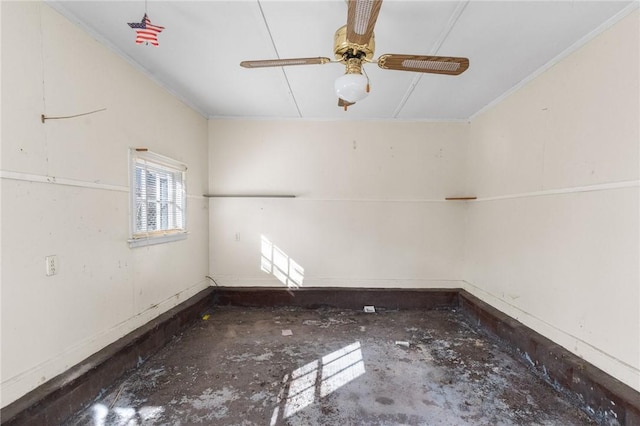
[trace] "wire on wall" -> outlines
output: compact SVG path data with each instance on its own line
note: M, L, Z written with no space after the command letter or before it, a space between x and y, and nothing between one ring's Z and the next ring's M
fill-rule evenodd
M48 117L44 115L46 114L41 114L41 122L44 124L46 120L63 119L67 119L74 118L87 115L92 114L103 111L104 111L108 108L104 108L100 109L84 113L66 116L56 116Z

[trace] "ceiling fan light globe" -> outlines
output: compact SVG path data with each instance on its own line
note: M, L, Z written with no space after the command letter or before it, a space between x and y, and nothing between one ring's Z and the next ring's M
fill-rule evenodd
M345 74L336 79L334 87L337 97L349 102L356 102L368 97L367 88L368 80L363 74Z

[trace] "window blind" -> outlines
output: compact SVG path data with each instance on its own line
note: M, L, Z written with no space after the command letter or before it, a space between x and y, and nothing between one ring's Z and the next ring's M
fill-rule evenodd
M136 239L167 235L171 233L182 232L186 231L186 198L185 181L186 167L180 163L170 164L173 160L148 152L135 152L132 158L132 238Z

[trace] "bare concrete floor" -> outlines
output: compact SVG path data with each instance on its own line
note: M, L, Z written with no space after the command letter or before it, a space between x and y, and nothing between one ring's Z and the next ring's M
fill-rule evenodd
M66 425L185 425L194 424L227 425L580 425L594 424L583 412L529 370L526 364L516 359L498 343L469 325L460 313L450 310L361 312L327 309L254 309L221 307L211 311L211 316L186 330L122 381L105 391L92 405L69 420Z

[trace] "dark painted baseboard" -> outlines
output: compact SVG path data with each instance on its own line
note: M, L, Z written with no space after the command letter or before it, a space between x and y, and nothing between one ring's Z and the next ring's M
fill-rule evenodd
M249 287L217 287L215 299L217 304L253 307L262 307L293 306L307 308L331 307L346 309L362 310L365 305L372 305L379 308L390 309L426 309L449 308L457 305L457 299L458 289L382 289L360 288L301 288L294 290L279 288Z
M0 411L2 425L56 425L92 401L103 388L107 388L119 377L136 366L140 358L145 359L164 345L185 326L198 318L200 314L216 304L253 307L295 306L305 308L331 307L362 310L364 305L373 305L378 309L420 309L459 308L475 323L521 353L523 362L530 362L553 386L578 398L586 409L601 423L616 419L622 426L640 425L640 393L574 355L565 349L463 290L457 289L403 289L303 288L292 291L280 288L246 288L219 287L207 289L97 353L71 369L41 386Z
M188 324L198 319L200 314L212 306L213 288L207 288L181 304L162 314L148 323L101 350L95 354L0 410L1 425L57 425L94 400L101 390L110 386L118 377L137 366L139 361L147 358L170 341L172 337Z
M640 393L570 352L564 348L496 309L465 291L459 291L458 300L460 308L473 322L505 342L520 353L524 362L528 363L533 367L555 388L577 398L584 409L600 424L617 424L628 426L640 426Z

